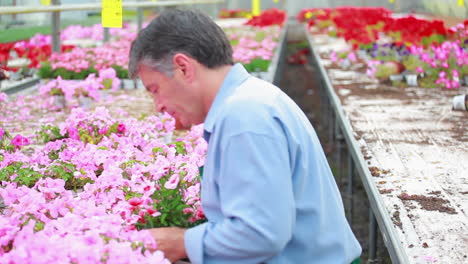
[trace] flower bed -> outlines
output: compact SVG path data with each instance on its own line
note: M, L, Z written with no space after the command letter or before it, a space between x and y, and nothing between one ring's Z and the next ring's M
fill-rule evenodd
M202 126L196 126L188 131L175 131L175 120L166 114L152 115L154 108L151 98L143 89L125 90L116 89L126 73L129 46L133 37L128 34L116 41L96 48L75 48L70 52L52 55L39 71L42 77L49 77L41 82L38 94L11 96L0 93L0 259L10 263L27 263L39 259L46 263L168 263L145 228L175 226L189 227L205 221L200 202L200 189L199 168L203 166L206 149ZM251 71L267 71L278 43L282 27L262 25L264 27L242 26L227 29L234 47L234 57ZM87 106L79 103L84 97L93 99ZM65 99L60 105L57 98ZM101 91L106 91L105 100Z
M329 53L333 63L337 63L343 68L350 67L354 64L361 62L367 64L367 73L371 76L378 78L381 82L401 87L408 86L418 86L427 88L442 87L449 89L456 88L465 84L465 76L468 76L468 20L452 28L446 28L441 20L429 21L412 16L396 17L388 10L381 8L357 8L343 7L334 9L304 9L298 16L299 21L307 21L311 33L322 33L334 38L343 38L347 44Z
M83 79L91 73L98 73L98 71L111 67L115 69L119 78L123 79L128 78L128 73L126 69L131 41L135 38L136 34L128 33L120 36L119 40L94 48L76 48L70 52L59 54L53 54L47 63L43 64L39 70L38 75L42 78L56 78L60 76L64 79L74 79L78 80ZM233 46L234 52L233 56L235 61L243 63L246 68L249 72L266 72L270 64L274 51L278 44L279 38L281 31L281 27L285 19L285 13L277 10L267 10L259 16L254 17L243 25L230 26L225 29L230 39Z
M16 98L1 96L0 107L2 114L0 121L0 196L7 207L0 210L1 228L0 253L1 259L13 263L26 263L39 257L48 263L112 263L119 262L166 263L161 252L155 251L156 245L147 232L137 230L159 226L191 226L204 219L199 202L198 168L203 165L206 144L202 138L202 127L196 127L176 139L165 142L174 129L175 121L167 115L159 117L147 114L153 109L151 99L144 96L143 91L133 91L133 96L118 91L111 93L110 98L103 103L108 108L94 107L94 111L77 108L60 110L52 117L45 98L34 96L20 96ZM127 102L127 106L116 106L121 102ZM135 110L135 105L147 107ZM61 248L67 240L67 248ZM134 100L143 100L140 104Z
M401 247L402 252L409 263L462 263L466 261L466 253L468 246L465 239L467 222L464 213L468 209L466 172L468 140L466 130L467 111L451 111L451 100L454 95L468 93L468 88L457 86L447 87L444 82L437 84L434 78L430 87L439 87L435 89L423 89L376 78L386 74L372 64L383 65L393 73L402 72L400 68L421 67L426 75L430 75L425 68L423 58L428 61L436 59L442 62L436 62L439 72L444 72L447 68L441 65L447 58L465 58L466 47L449 35L438 45L410 45L398 46L394 41L386 42L379 38L376 44L377 48L372 47L363 54L353 50L352 43L342 38L337 38L319 30L312 30L306 27L306 31L325 84L330 85L330 96L337 99L335 113L343 113L343 122L353 130L346 137L353 138L358 149L353 149L368 169L370 188L376 190L376 196L371 199L381 201L385 211L385 219L389 220L391 232L396 233L397 239L391 247ZM384 57L407 58L403 61L379 60ZM372 68L368 65L374 66L375 72L369 73ZM429 51L435 53L426 58Z

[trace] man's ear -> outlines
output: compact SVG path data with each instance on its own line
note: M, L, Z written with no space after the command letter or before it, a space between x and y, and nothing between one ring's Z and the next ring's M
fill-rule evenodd
M182 53L176 53L173 57L173 65L175 66L175 70L176 74L181 74L181 77L187 81L191 82L193 80L195 73L195 60L190 57Z

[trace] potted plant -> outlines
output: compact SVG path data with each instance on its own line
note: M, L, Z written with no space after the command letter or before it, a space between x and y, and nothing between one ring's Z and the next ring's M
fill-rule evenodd
M412 55L408 55L403 58L402 63L404 67L405 71L404 77L405 76L406 83L410 86L418 86L418 78L423 72L423 67L422 69L423 62L416 56Z
M382 82L384 82L388 80L393 81L401 81L403 77L399 78L398 78L401 71L401 66L402 65L397 62L391 61L381 64L377 65L376 70L374 76Z

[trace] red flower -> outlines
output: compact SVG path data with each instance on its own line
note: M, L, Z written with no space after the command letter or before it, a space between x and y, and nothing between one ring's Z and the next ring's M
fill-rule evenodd
M141 198L137 197L132 197L134 198L129 199L128 202L131 206L136 207L142 204L143 202Z
M259 16L255 16L246 22L245 24L257 27L262 27L274 25L283 25L286 19L286 14L285 12L275 8L271 9L269 9L262 12Z

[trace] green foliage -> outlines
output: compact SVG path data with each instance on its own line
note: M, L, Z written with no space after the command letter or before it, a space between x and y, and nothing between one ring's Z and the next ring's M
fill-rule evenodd
M239 44L239 40L237 39L232 39L234 40L230 40L230 43L232 47L234 47L238 45Z
M28 167L23 166L26 164L19 162L12 162L7 166L1 169L0 170L0 182L3 181L12 182L10 181L16 182L20 185L24 185L29 187L33 187L38 180L44 176L36 171ZM15 179L13 180L10 178L14 175L16 175Z
M431 36L427 37L423 37L421 41L423 45L427 47L428 46L434 43L440 44L444 42L446 39L447 38L443 35L437 34L432 34Z
M52 71L52 78L58 78L56 77L61 76L62 79L68 80L72 79L72 77L73 73L70 71L64 68L60 67L61 68L56 68L56 69Z
M460 67L459 68L459 73L462 78L464 77L462 76L468 76L468 65L464 64L466 65L464 65Z
M183 141L178 141L173 143L175 147L176 151L176 153L182 155L186 155L187 153L185 147L185 145Z
M366 50L371 50L373 47L374 43L370 43L366 44L364 43L360 43L359 45L359 49Z
M329 36L331 37L335 37L336 39L337 35L337 31L335 30L330 30L328 33Z
M254 38L255 41L260 42L264 40L267 36L267 32L261 31L259 32L257 32Z
M11 153L12 152L15 150L14 146L10 143L11 137L10 133L6 130L4 130L4 134L2 138L0 138L0 149L6 150L6 151ZM0 156L1 160L3 160L3 158L4 157Z
M62 161L58 161L45 170L44 174L41 173L28 166L29 165L22 162L13 162L8 165L0 170L0 181L16 182L20 185L24 185L29 187L33 187L39 179L48 177L56 179L63 179L65 182L65 189L70 190L75 189L82 188L85 184L94 182L90 179L85 177L75 177L74 172L76 171L76 167L74 164L68 163ZM11 176L15 176L14 180Z
M110 90L112 88L113 80L111 79L106 79L102 81L103 86L104 86L103 90Z
M389 79L390 75L393 75L398 73L396 68L394 66L386 64L379 64L381 65L377 65L375 75L375 77L381 80L385 80Z
M129 77L129 75L128 70L122 67L117 65L113 65L112 67L116 72L117 77L121 79L128 79Z
M243 64L247 71L250 72L267 72L268 70L268 68L271 62L270 60L266 60L259 58L254 58L256 59L251 60L251 62L247 64Z
M53 72L51 64L47 62L43 62L45 63L42 63L40 68L38 70L37 74L40 78L45 79L49 79L53 77Z
M419 86L425 88L436 88L441 86L435 83L438 78L438 71L435 69L431 69L427 71L426 70L424 77L419 80Z
M405 83L406 82L395 80L393 81L392 82L392 86L399 88L405 88L409 86Z
M410 56L405 56L402 60L402 64L404 65L405 69L413 73L416 73L416 68L419 67L423 67L424 65L424 64L417 56L409 55Z
M92 68L84 69L79 72L70 72L71 76L70 75L70 79L77 80L82 80L86 79L89 75L95 73L97 76L98 72L94 67L90 67ZM65 79L63 76L61 77L64 79Z
M63 179L65 182L65 189L70 190L76 190L84 187L88 183L93 183L93 181L86 177L74 177L74 173L76 170L76 165L62 161L60 161L55 164L51 166L46 170L45 175L52 178L57 179Z
M61 135L59 126L45 125L43 125L40 130L36 132L36 139L40 142L45 143L65 138L67 138L67 136Z
M190 228L204 222L204 220L200 220L193 223L189 221L193 213L184 213L184 209L191 207L184 202L183 191L187 187L185 182L181 178L181 181L178 188L172 189L166 189L164 185L173 173L170 172L159 180L160 190L155 192L151 197L156 203L152 204L154 209L161 214L155 217L149 215L145 215L143 220L136 224L138 230L159 227L168 227L175 226L185 228Z

